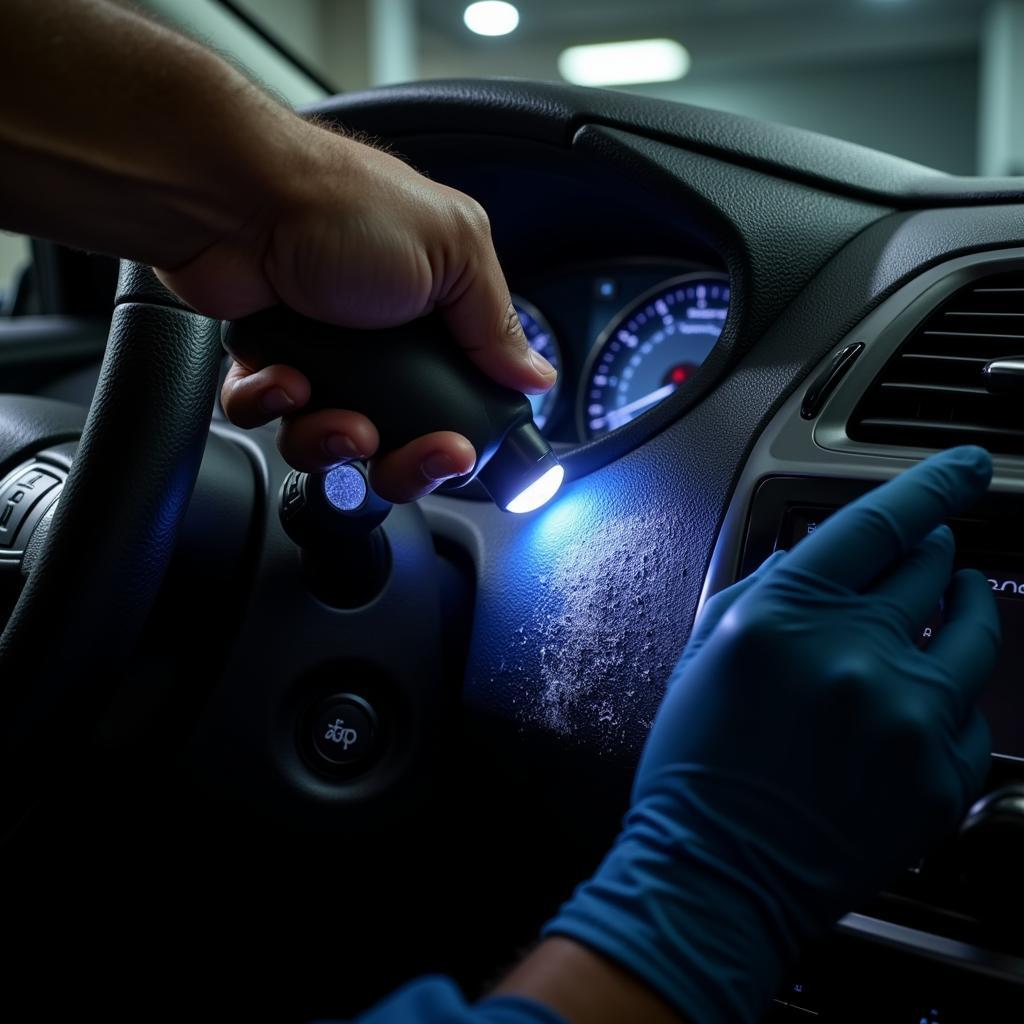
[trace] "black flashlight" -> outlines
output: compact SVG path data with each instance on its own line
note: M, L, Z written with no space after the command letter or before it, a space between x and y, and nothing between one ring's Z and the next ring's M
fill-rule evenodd
M528 512L546 503L557 491L565 474L554 452L534 423L530 403L523 394L501 386L482 373L453 340L439 315L431 314L398 327L368 330L343 328L306 318L281 305L226 324L223 336L225 349L245 365L287 364L305 373L312 387L309 409L337 408L363 412L379 430L381 455L395 450L419 436L445 429L465 435L478 455L472 472L444 484L444 489L455 489L476 478L499 507L510 512Z

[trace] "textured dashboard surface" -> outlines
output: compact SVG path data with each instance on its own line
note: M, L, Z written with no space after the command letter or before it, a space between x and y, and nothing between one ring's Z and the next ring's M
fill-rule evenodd
M967 202L1011 202L1024 198L1024 181L1019 178L991 179L956 177L856 145L807 131L704 108L610 91L515 80L456 80L419 83L336 97L310 109L338 117L353 128L386 138L453 131L516 135L564 145L581 125L590 124L622 128L747 166L758 167L784 178L806 181L832 191L851 193L902 206L950 205Z
M570 486L557 501L529 521L516 521L489 507L435 497L428 505L438 527L474 550L480 576L478 612L466 690L468 702L490 721L513 723L518 731L547 733L560 748L570 744L614 760L632 761L639 752L672 665L685 643L699 599L708 558L737 477L753 443L773 413L813 367L869 310L921 269L954 254L1024 241L1024 205L994 210L965 209L890 215L869 227L831 259L713 393L651 442Z

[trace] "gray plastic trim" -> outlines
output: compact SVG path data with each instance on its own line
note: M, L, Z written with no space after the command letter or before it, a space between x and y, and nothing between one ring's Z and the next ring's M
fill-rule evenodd
M859 443L848 437L845 427L857 403L886 363L916 325L952 293L972 280L1004 270L1024 269L1024 248L1010 248L965 256L944 262L913 279L887 299L833 347L807 377L809 383L845 346L861 341L866 347L813 421L802 419L800 409L808 383L793 393L761 434L741 474L723 522L702 591L698 612L709 597L736 581L750 504L758 482L766 476L786 475L886 481L934 451L929 449ZM996 454L992 491L1024 495L1024 457Z
M1024 959L1000 953L952 939L860 914L850 914L842 918L837 926L840 933L856 936L908 953L949 965L1024 986Z

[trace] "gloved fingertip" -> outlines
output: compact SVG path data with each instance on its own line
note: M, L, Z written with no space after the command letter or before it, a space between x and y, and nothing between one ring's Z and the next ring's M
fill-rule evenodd
M993 471L993 465L991 455L985 448L974 445L965 445L949 449L940 456L946 460L973 473L986 485L990 482Z
M955 548L955 537L953 532L949 525L943 523L936 527L929 536L927 540L942 548Z

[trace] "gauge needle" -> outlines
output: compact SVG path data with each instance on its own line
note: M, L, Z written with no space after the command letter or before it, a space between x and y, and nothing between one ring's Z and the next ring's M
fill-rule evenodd
M673 393L676 389L676 385L671 383L665 385L650 393L622 407L608 412L606 420L610 429L615 429L627 422L636 414L659 402Z

